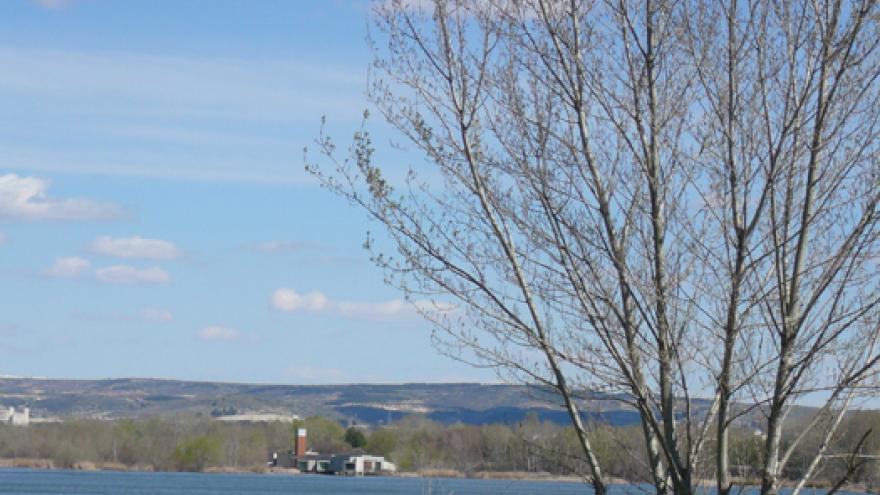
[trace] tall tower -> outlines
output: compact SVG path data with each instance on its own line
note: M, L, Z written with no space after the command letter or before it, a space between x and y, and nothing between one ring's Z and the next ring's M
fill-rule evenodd
M297 458L305 456L307 449L307 433L305 428L298 428L297 435L295 447L295 452Z

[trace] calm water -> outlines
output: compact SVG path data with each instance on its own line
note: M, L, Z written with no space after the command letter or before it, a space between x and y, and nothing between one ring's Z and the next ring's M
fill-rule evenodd
M232 495L271 494L324 495L371 494L380 495L479 495L500 494L523 495L580 495L593 493L587 486L579 483L457 479L375 478L358 478L323 476L297 476L242 474L155 473L52 471L18 469L0 469L0 495L35 495L39 494L80 495L115 495L120 494L143 495ZM612 495L651 493L632 485L614 485L611 491Z
M237 474L157 473L53 471L18 469L0 469L0 495L34 495L38 494L91 495L129 494L134 495L238 495L265 494L338 495L356 494L421 495L486 495L491 494L540 495L567 495L593 493L585 485L569 483L492 480L392 478L364 477L360 478L325 476L301 476Z

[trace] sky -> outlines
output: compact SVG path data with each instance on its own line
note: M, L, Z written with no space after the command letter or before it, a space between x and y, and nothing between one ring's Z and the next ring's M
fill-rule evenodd
M146 377L290 384L492 381L494 376L440 356L430 343L430 327L382 278L361 246L369 230L383 248L381 229L348 203L323 189L304 171L303 147L313 145L326 116L328 133L344 142L357 129L368 103L365 92L371 53L366 41L370 9L367 0L307 1L13 0L0 3L0 244L0 375L72 378ZM380 160L392 171L418 165L417 158L390 151L394 135L379 122L371 121Z

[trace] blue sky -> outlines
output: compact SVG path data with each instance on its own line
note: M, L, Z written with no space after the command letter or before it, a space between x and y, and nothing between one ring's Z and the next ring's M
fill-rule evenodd
M494 377L439 356L430 344L430 327L388 287L361 247L366 230L379 231L362 213L321 188L303 171L302 148L312 143L326 114L329 132L343 141L356 129L367 103L364 94L371 55L366 43L369 3L365 1L199 1L23 0L0 3L0 189L0 375L90 378L133 376L277 383L489 381ZM374 121L380 157L392 171L413 164L408 157L385 152L388 132Z

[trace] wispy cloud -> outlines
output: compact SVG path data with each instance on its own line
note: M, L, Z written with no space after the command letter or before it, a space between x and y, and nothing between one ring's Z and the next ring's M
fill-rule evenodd
M146 308L137 313L136 317L142 321L162 323L173 321L173 315L169 310L153 308Z
M313 179L300 168L290 166L290 156L302 149L303 142L290 138L289 124L315 129L323 115L329 115L332 122L357 123L367 102L363 95L367 63L330 65L323 60L207 57L154 55L133 52L53 50L0 46L0 90L4 102L13 100L51 127L37 135L26 128L21 133L34 138L27 140L0 137L5 166L19 170L62 171L69 173L95 173L205 181L251 181L277 184L312 183ZM97 143L88 147L51 146L61 132L66 139Z
M290 110L315 110L320 117L322 111L344 110L352 102L346 98L358 97L362 104L361 90L366 75L364 70L330 66L313 61L219 58L156 55L117 51L73 51L0 47L0 60L17 71L0 75L0 85L18 91L93 98L93 91L107 92L106 98L124 97L128 106L122 108L152 115L161 114L167 107L175 116L184 112L191 116L235 114L253 119L256 112L267 112L266 116L283 117ZM66 80L49 79L33 80L32 76L66 76ZM346 113L360 114L362 110L347 108ZM300 90L307 88L317 90L304 95ZM182 130L190 136L194 129ZM132 102L129 97L138 97L138 101ZM149 105L162 105L159 110ZM185 107L173 108L181 103Z
M32 0L32 2L42 8L49 10L57 10L62 9L73 3L73 0Z
M336 265L345 264L364 264L368 262L368 256L364 255L360 256L338 253L337 249L333 246L314 241L304 240L271 240L255 243L246 246L247 249L260 253L272 255L297 255L302 263L310 263L332 264Z
M304 251L313 250L326 249L326 247L317 242L296 240L271 240L254 244L250 247L254 250L259 252L275 254L296 253Z
M74 256L62 257L57 258L53 266L43 271L44 275L52 277L69 278L75 277L85 272L90 269L91 264L88 260Z
M48 196L49 180L33 177L22 177L15 174L0 175L0 218L19 221L64 220L93 220L108 219L118 217L122 214L121 208L114 204L96 202L92 200L83 198L69 198L59 199Z
M77 310L72 312L71 315L78 320L90 322L115 322L113 323L125 322L168 323L174 320L174 316L172 312L166 309L156 308L146 308L138 310L103 312L105 311L94 312Z
M96 270L96 278L101 282L111 284L122 284L131 285L168 283L171 279L167 272L161 268L156 266L148 268L139 269L128 265L114 265Z
M208 326L201 329L198 333L198 339L205 341L228 341L237 339L241 336L241 332L233 328L218 326Z
M396 9L401 8L427 14L433 12L436 6L435 0L384 0L378 3L378 5L383 8Z
M138 236L123 238L115 238L107 236L103 236L96 239L90 248L95 253L107 256L128 259L138 259L171 260L180 257L181 253L175 244L164 240L143 238Z
M343 370L336 368L325 368L317 367L307 364L296 365L285 368L282 373L285 377L291 380L312 384L319 383L339 383L345 381L345 374Z
M495 12L499 12L499 9L506 10L512 9L515 6L523 10L519 12L529 18L538 17L540 14L535 7L526 2L515 3L496 0L477 0L471 3L465 3L461 5L452 5L453 10L466 9L465 12L470 12L475 8L482 11ZM435 0L384 0L371 4L381 9L388 9L395 11L400 8L422 15L429 16L435 11L436 5ZM550 4L551 9L555 4Z
M455 310L454 305L437 303L425 300L416 301L411 304L401 299L393 299L379 302L332 300L320 291L313 291L302 294L290 288L279 288L272 293L269 300L271 307L279 311L293 313L324 313L356 319L379 321L417 317L420 312L449 313Z

